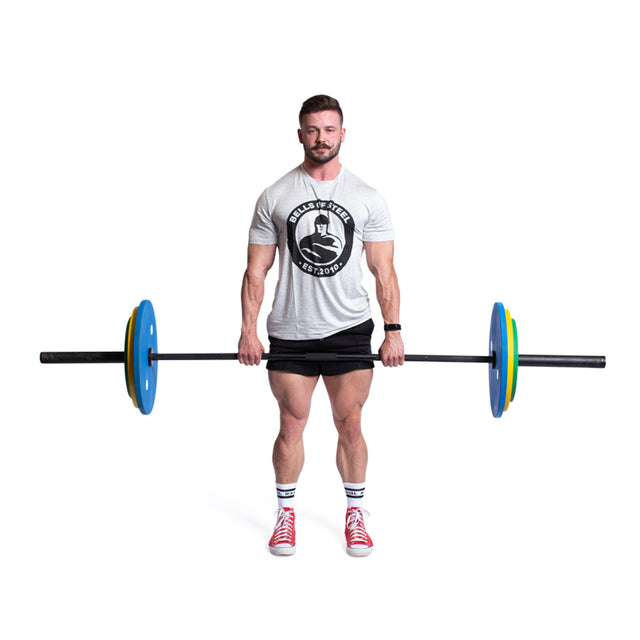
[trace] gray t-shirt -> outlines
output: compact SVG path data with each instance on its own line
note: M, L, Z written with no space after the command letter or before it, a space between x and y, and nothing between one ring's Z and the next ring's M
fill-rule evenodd
M381 195L343 167L337 177L330 181L316 181L300 165L264 191L257 202L249 234L249 243L263 245L277 244L279 251L279 277L272 309L267 321L267 330L271 337L292 340L320 339L357 325L371 318L368 294L362 285L362 257L364 243L394 240L394 234L387 205Z

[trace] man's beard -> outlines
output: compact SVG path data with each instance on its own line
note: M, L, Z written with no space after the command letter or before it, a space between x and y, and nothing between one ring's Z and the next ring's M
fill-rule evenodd
M315 148L305 148L306 155L313 161L318 164L325 164L332 160L339 154L341 144L339 141L329 153L321 155L316 155L315 149L329 149L328 145L319 145Z

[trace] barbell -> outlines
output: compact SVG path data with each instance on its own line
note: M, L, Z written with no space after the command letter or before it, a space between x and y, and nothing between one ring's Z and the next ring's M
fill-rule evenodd
M127 323L125 332L124 351L92 352L40 352L40 362L46 364L69 363L123 363L127 391L135 407L146 415L152 412L157 388L158 362L162 360L237 360L237 353L179 353L167 354L157 353L158 341L156 321L153 306L149 300L144 300L133 311ZM496 302L493 306L490 325L488 356L442 355L405 355L405 362L481 363L488 364L490 401L493 416L499 419L515 397L519 367L557 367L602 368L606 366L606 356L524 355L519 353L518 334L515 321L502 303ZM298 354L273 354L265 353L261 356L266 360L344 361L379 361L381 356L375 354L310 353Z

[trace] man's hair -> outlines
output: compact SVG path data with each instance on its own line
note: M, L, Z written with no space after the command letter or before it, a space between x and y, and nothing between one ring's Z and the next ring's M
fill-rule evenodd
M299 121L302 125L302 119L304 115L324 111L336 111L339 115L342 124L343 120L343 113L338 100L327 95L322 94L311 97L304 102L299 113Z

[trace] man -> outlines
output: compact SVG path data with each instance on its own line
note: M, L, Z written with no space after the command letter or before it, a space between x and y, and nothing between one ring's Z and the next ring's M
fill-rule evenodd
M298 137L304 149L304 162L267 189L258 198L249 235L248 262L242 285L242 327L237 359L244 365L259 365L264 348L257 335L257 319L263 298L265 279L278 251L280 272L273 307L267 321L271 354L330 353L367 354L371 352L372 317L367 294L362 285L362 252L376 281L376 292L385 325L385 338L379 350L382 365L395 367L404 363L404 349L399 326L399 287L393 263L394 235L385 199L342 166L338 157L345 135L342 110L336 99L320 94L305 101L300 111ZM292 360L268 360L269 383L280 408L280 429L272 451L278 501L277 522L268 548L275 555L292 555L296 550L294 499L298 478L304 462L303 432L309 416L312 394L321 375L326 386L338 435L337 464L347 495L346 536L348 554L355 556L368 555L374 546L365 528L363 502L367 462L367 447L361 429L361 413L372 383L372 361L309 362ZM330 250L311 250L315 239L321 239Z

